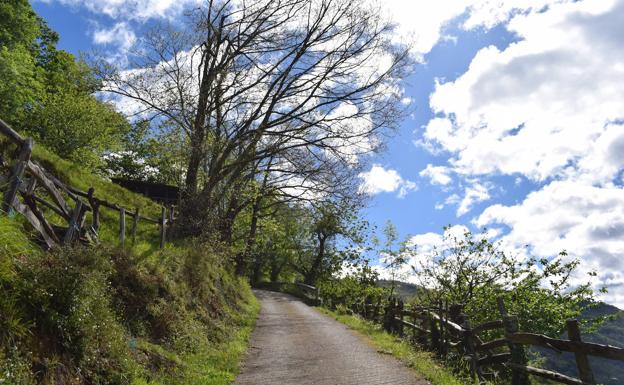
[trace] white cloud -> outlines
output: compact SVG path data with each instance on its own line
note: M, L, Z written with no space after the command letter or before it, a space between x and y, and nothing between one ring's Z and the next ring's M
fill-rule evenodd
M417 284L422 283L414 272L419 270L424 263L431 259L434 250L442 250L449 246L445 242L442 234L431 232L420 234L412 236L407 240L406 245L408 251L405 252L406 263L399 269L397 276L403 281ZM450 237L456 237L461 239L468 230L467 226L459 225L455 225L446 229L444 234ZM379 274L381 279L392 279L391 271L383 266L376 266L375 269Z
M55 1L64 5L74 7L83 7L93 13L106 15L112 18L128 20L132 19L139 20L144 20L152 18L168 18L177 17L186 7L199 4L203 1L199 0L102 0L47 0L44 2L51 2Z
M465 189L464 196L459 205L456 214L458 217L463 215L469 212L475 204L486 201L490 199L489 189L486 185L476 182L470 186Z
M445 27L462 15L468 16L462 25L464 29L473 29L481 27L489 28L506 21L514 14L540 10L549 5L572 1L570 0L440 0L435 2L406 0L383 0L382 8L397 25L397 30L393 37L396 42L411 42L413 55L421 60L439 41L456 41L456 38L443 32Z
M624 33L624 1L586 1L555 1L546 8L547 1L522 1L531 5L516 13L508 13L506 9L520 1L503 1L479 2L465 23L466 29L476 25L488 26L508 19L507 28L519 40L501 51L494 46L481 49L472 61L467 72L454 81L437 84L429 102L436 115L427 126L422 140L424 147L449 154L448 168L467 179L490 174L509 175L521 182L526 178L540 186L521 203L508 206L498 204L486 209L474 223L479 226L501 224L508 226L508 233L501 238L509 247L518 250L526 244L538 256L552 256L566 248L573 257L581 257L583 271L597 270L600 275L596 283L611 286L611 292L605 299L619 306L624 306L624 246L623 233L624 195L621 187L624 163L624 89L618 86L624 82L624 51L621 37ZM486 197L487 190L467 192L457 211L459 215L471 206L469 196ZM499 17L495 9L500 5L504 13ZM575 278L580 282L586 277L582 275Z
M434 2L403 0L385 0L381 2L369 0L371 4L380 6L383 13L398 26L393 36L395 42L410 43L414 57L421 59L441 40L454 40L455 38L444 33L444 27L465 13L469 16L462 26L468 30L484 26L489 28L504 21L517 12L540 9L546 5L561 2L566 0L442 0ZM175 19L182 15L184 10L203 3L203 0L34 0L47 3L54 2L73 7L82 7L95 14L101 14L117 20L130 20L141 22L151 19Z
M595 187L576 181L554 181L542 189L529 194L522 203L512 206L494 205L486 209L474 222L477 226L489 226L499 224L507 226L511 229L502 239L508 249L520 250L526 245L531 245L531 252L538 256L552 256L565 249L572 257L582 258L580 274L575 277L578 283L587 281L586 271L596 270L599 274L595 282L596 288L606 284L613 288L606 298L609 302L624 307L624 262L622 258L624 254L624 189L617 187Z
M106 28L98 29L93 33L93 43L101 45L113 45L117 47L122 51L126 51L130 49L136 41L136 35L126 22L121 22L116 24L112 27L107 29Z
M431 184L444 185L448 185L452 180L450 176L448 175L450 171L448 167L442 166L433 166L432 164L428 164L425 169L424 169L418 174L422 177L429 177Z
M359 177L363 180L359 190L364 193L373 195L385 192L393 192L398 191L398 196L402 198L411 191L417 189L417 185L413 182L402 178L396 170L390 169L386 169L380 165L373 165L369 171L360 173Z
M606 132L606 125L620 118L624 109L624 89L615 86L624 80L624 54L616 42L621 33L614 25L624 13L624 7L620 4L610 12L602 4L600 13L595 10L596 2L585 2L553 6L548 12L515 16L507 27L523 39L502 51L490 46L482 49L473 60L468 71L455 81L438 85L431 97L431 109L443 116L432 120L427 127L424 139L458 155L450 160L456 171L468 175L497 172L508 174L519 173L537 181L564 174L570 163L581 160L593 151L596 139Z

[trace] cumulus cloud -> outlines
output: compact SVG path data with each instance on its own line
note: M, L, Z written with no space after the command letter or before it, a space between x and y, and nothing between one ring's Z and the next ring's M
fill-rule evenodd
M526 245L530 245L530 252L539 256L552 256L565 249L569 252L571 258L580 257L583 261L579 274L575 277L578 283L584 283L587 279L586 272L597 271L599 276L594 281L596 288L603 286L624 287L624 241L624 189L616 187L596 187L577 181L554 181L541 189L529 194L523 202L515 206L492 205L473 221L479 226L505 225L511 229L502 239L508 250L521 250ZM624 305L624 293L620 290L612 290L606 298L609 302L620 306Z
M458 217L463 215L469 212L475 204L486 201L490 199L489 189L486 185L476 182L470 186L465 189L464 196L459 205L456 214Z
M199 0L103 0L38 0L46 2L57 2L63 5L74 7L83 7L93 13L106 15L115 19L125 19L144 20L152 18L169 18L179 15L186 7L199 4L203 1Z
M441 40L455 40L454 36L447 35L444 31L445 27L462 15L468 16L461 26L466 29L484 27L488 28L505 21L513 14L541 9L548 5L568 0L508 0L504 1L492 0L440 0L436 2L430 2L403 0L386 0L380 3L374 0L369 0L372 5L379 6L382 13L398 27L393 35L394 42L410 44L414 57L421 59ZM67 6L84 8L95 14L104 15L116 20L131 20L137 22L144 22L150 19L175 19L182 15L184 10L201 4L203 0L34 0L48 3L55 2Z
M568 2L572 0L441 0L434 2L403 0L384 0L382 4L382 11L398 26L394 38L395 42L409 42L412 48L412 52L415 57L421 59L440 41L455 41L456 37L446 34L444 28L462 16L466 16L460 27L467 30L483 27L490 28L508 20L512 15L541 10L553 4Z
M595 150L596 139L605 133L608 123L617 121L621 117L624 104L624 90L614 85L624 80L624 54L614 42L622 33L612 25L624 15L624 6L617 4L612 9L592 2L579 2L553 6L550 11L516 16L510 22L508 28L522 39L502 51L490 46L482 49L473 60L468 71L455 81L438 85L430 100L431 108L441 116L429 122L425 132L425 140L457 155L451 162L456 172L471 175L499 172L505 174L520 173L535 181L542 181L550 177L566 174L569 163L579 164ZM597 176L589 168L588 175Z
M430 260L435 250L442 250L448 247L444 240L444 234L448 237L461 239L468 230L467 226L461 225L456 225L447 228L443 234L432 232L414 235L408 238L405 243L406 249L404 256L406 263L400 267L397 275L400 280L416 284L420 283L418 276L414 273L421 269L422 265ZM390 270L381 265L374 268L379 274L381 279L391 279L392 275Z
M113 45L117 47L122 51L126 51L132 47L136 41L136 35L126 22L115 23L114 27L97 29L93 34L93 43L100 45Z
M432 164L428 164L425 169L424 169L418 174L422 177L426 177L429 178L432 184L443 185L448 185L452 180L450 176L448 175L450 171L448 167L442 166L433 166Z
M503 225L509 230L501 239L509 248L518 250L527 244L533 254L551 257L566 248L572 257L581 257L583 273L593 269L600 273L596 285L605 284L613 289L606 299L617 305L624 306L624 276L620 272L624 270L624 239L622 172L624 168L624 88L617 86L624 81L624 52L622 48L624 1L523 1L528 7L510 13L505 10L520 4L515 1L481 2L472 6L465 28L475 25L489 26L503 21L518 40L506 48L486 47L479 51L464 74L452 82L439 82L429 100L436 117L427 124L422 140L424 146L440 153L449 153L448 167L452 172L469 179L485 175L508 175L520 182L526 178L538 187L518 204L490 206L473 223L479 226ZM476 201L489 199L489 189L472 186L466 189L456 214L463 215ZM502 15L497 15L494 5L501 6ZM582 274L576 278L580 282L587 277Z
M362 184L360 186L360 191L367 194L375 195L381 193L397 192L399 197L403 197L411 191L417 189L417 185L413 182L402 178L396 170L391 169L387 169L380 165L373 165L370 170L359 174L359 176L362 180Z

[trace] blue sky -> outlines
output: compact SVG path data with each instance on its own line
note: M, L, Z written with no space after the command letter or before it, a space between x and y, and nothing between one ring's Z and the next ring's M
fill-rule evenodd
M476 229L487 227L508 250L554 257L562 248L583 261L581 273L574 280L584 283L587 271L598 271L595 286L608 285L610 292L604 299L624 308L624 192L622 188L624 164L624 44L623 37L624 0L441 0L434 2L407 0L380 1L385 13L397 23L397 38L413 41L413 55L421 62L401 85L411 114L403 120L396 135L389 140L386 151L369 159L370 169L362 175L362 187L371 194L370 206L364 211L367 219L381 228L388 218L396 224L402 238L408 238L423 251L440 242L442 227L449 224ZM60 47L76 54L82 51L101 50L118 60L147 26L154 21L180 22L183 9L199 0L34 0L33 6L61 36Z

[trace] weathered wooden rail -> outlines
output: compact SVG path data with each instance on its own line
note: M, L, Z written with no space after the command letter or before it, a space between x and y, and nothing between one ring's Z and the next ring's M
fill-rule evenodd
M380 302L374 303L369 299L350 305L351 310L366 319L381 323L386 330L408 340L412 343L436 352L439 356L446 357L452 354L466 362L472 378L481 382L499 376L503 370L509 374L511 385L525 385L530 384L529 374L560 383L574 385L597 385L588 358L592 356L624 362L624 348L582 341L578 320L572 319L566 322L568 339L558 339L539 334L520 332L517 316L508 314L502 299L498 298L498 308L501 318L478 325L472 326L461 305L450 305L441 303L433 307L424 307L416 306L406 309L401 301L393 298L385 303ZM530 346L539 347L561 352L574 352L578 375L578 379L553 371L528 365L525 348ZM484 340L483 335L501 335L489 341Z
M16 154L10 166L4 159L0 160L0 186L3 196L1 214L10 214L14 211L22 215L40 236L43 243L47 249L80 241L87 242L97 242L100 225L100 208L105 208L119 212L119 238L121 246L126 246L126 217L132 218L131 237L134 244L137 230L140 221L158 225L160 237L160 248L165 246L167 228L174 221L173 208L171 208L168 217L166 208L162 207L160 218L156 219L141 215L139 208L129 209L95 196L95 189L91 188L85 192L64 183L31 159L34 142L33 138L24 138L7 124L0 119L0 134L6 138L10 144L17 146ZM44 214L47 209L65 221L66 226L54 226ZM85 225L87 212L91 213L91 225Z

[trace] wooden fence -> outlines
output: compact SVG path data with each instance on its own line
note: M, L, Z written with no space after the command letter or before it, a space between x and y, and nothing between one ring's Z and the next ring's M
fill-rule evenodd
M140 221L158 225L160 237L160 248L165 246L167 228L171 225L174 219L174 213L171 207L167 217L167 209L162 207L160 218L151 218L141 215L138 208L129 209L96 196L94 187L85 192L64 183L51 174L31 158L34 142L32 138L24 138L0 119L0 133L18 148L11 163L0 158L0 184L4 196L0 213L9 214L13 211L20 213L40 235L42 242L48 249L61 245L65 245L80 241L85 242L97 242L100 225L100 209L105 208L119 212L119 242L124 248L126 241L126 216L132 219L130 231L131 241L135 241L137 229ZM63 227L54 225L44 215L45 211L55 213L64 223ZM87 212L91 212L92 223L85 225Z
M392 299L386 303L379 302L375 303L368 299L350 306L351 310L366 319L382 324L386 330L407 339L412 343L429 349L444 357L454 354L465 362L472 377L480 382L497 377L501 370L505 368L510 371L512 385L526 385L530 383L529 374L547 379L559 383L575 385L595 385L596 381L587 356L624 361L624 348L587 342L582 341L578 320L572 319L566 322L568 339L557 339L539 334L520 332L517 316L508 314L503 300L498 298L498 308L501 318L478 325L473 325L464 313L462 305L445 305L441 303L434 307L425 307L415 306L407 309L399 299ZM574 378L554 371L528 366L525 346L546 348L558 352L572 352L575 356L578 378ZM501 338L485 340L485 334L501 334ZM488 333L497 330L501 333Z

